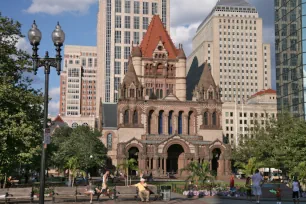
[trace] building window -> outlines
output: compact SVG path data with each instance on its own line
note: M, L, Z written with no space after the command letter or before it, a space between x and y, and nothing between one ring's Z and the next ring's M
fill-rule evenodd
M121 74L121 62L115 61L115 74Z
M149 14L149 3L147 2L143 2L143 14Z
M118 91L119 89L120 81L120 77L114 77L114 90Z
M124 123L126 126L129 122L129 110L125 110L124 115Z
M82 66L86 66L86 59L84 58L82 58Z
M152 3L152 15L156 15L158 12L158 4L156 3Z
M139 14L140 12L140 2L138 1L134 1L134 14Z
M76 123L72 123L72 126L70 127L74 128L78 127L78 124Z
M112 135L110 132L107 136L107 149L112 149Z
M178 134L182 134L183 120L182 121L183 117L182 119L183 115L183 113L184 112L180 111L178 117Z
M124 62L124 74L127 72L128 68L128 62Z
M164 111L160 111L159 113L158 120L158 134L163 134L163 115Z
M206 127L208 124L208 112L205 112L203 116L203 123Z
M125 13L130 13L130 8L131 2L129 0L125 0Z
M151 134L152 118L152 116L154 111L152 109L149 113L148 118L148 134Z
M135 110L133 114L133 124L136 125L138 124L138 114L136 110Z
M115 43L121 43L121 31L115 31Z
M217 117L216 112L213 112L212 117L212 125L215 126L217 125Z
M129 31L125 31L124 43L126 44L130 44L130 32Z
M167 25L167 0L162 0L162 21L164 25L165 28Z
M121 59L121 47L119 46L115 46L115 59Z
M121 28L121 16L116 16L115 19L115 27L117 28Z
M124 59L128 59L130 55L130 47L124 47Z
M130 28L130 16L125 16L125 28Z
M140 20L138 16L134 16L134 29L139 29L140 27Z
M115 3L115 12L117 13L121 13L121 0L116 0Z
M133 40L135 44L139 44L140 39L139 36L139 32L134 32L134 39Z
M170 111L168 117L168 134L171 135L172 133L172 119L173 111Z
M147 30L148 26L148 21L149 21L148 17L143 17L143 29L146 30Z

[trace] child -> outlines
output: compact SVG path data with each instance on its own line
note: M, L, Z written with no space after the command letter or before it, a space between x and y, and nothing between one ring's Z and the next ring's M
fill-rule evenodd
M248 176L246 180L245 187L246 187L247 199L250 199L250 202L252 202L252 197L251 182L251 178L249 177Z
M276 192L276 196L277 204L281 204L281 193L282 195L281 191L282 193L280 186L280 184L279 184L277 189Z

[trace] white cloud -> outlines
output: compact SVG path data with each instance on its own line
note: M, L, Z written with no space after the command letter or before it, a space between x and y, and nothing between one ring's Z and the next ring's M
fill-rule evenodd
M171 26L176 27L176 26L187 25L200 21L203 21L215 5L217 1L218 0L172 0L171 3L170 11L171 19Z
M98 1L99 0L32 0L32 3L28 9L26 9L26 12L31 13L46 13L52 15L54 15L65 12L75 12L83 14L87 12L90 6Z
M30 43L25 39L27 38L19 38L17 43L16 44L16 48L19 49L20 49L30 54L32 49Z
M196 23L194 23L187 26L181 26L171 27L171 33L172 39L176 45L177 47L179 43L183 44L184 50L186 55L188 55L191 53L192 47L192 39L195 34L200 22Z
M49 101L49 111L48 111L50 115L57 115L59 112L60 100L59 102L60 96L60 87L56 87L49 90L49 96L51 99L51 101Z

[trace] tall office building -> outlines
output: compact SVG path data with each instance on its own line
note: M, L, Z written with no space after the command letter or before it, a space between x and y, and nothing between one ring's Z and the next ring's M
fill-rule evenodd
M169 32L170 22L169 18L170 14L170 0L99 0L99 7L97 33L98 74L97 83L97 103L100 103L101 98L103 103L117 103L119 95L118 89L128 68L128 59L130 55L132 43L135 45L140 43L154 14L158 14L161 18L164 25Z
M212 74L216 83L220 86L223 101L236 101L240 103L250 97L255 93L262 90L271 88L271 69L270 44L264 44L262 38L262 21L256 9L245 0L219 0L211 12L199 26L193 40L192 44L193 50L187 61L187 67L190 68L190 72L195 71L198 67L202 66L206 60L212 66ZM192 86L189 90L193 90Z
M276 73L277 101L278 111L288 111L297 117L305 118L305 93L306 83L305 85L306 72L304 56L306 35L306 31L305 27L306 19L304 15L306 14L306 2L299 0L275 0L275 32L276 40L275 44L276 54Z
M60 109L59 111L62 118L69 124L71 123L74 127L78 125L83 124L87 125L94 126L95 117L96 111L96 87L97 81L96 77L97 67L97 52L96 47L82 46L66 45L64 49L64 68L61 74L60 80Z

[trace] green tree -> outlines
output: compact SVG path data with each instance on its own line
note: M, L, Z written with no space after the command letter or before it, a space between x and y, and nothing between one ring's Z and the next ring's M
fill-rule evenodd
M302 184L306 185L306 161L302 161L304 162L301 162L295 167L294 168L290 174L292 176L290 177L297 176L299 180Z
M52 142L49 150L51 159L51 163L48 165L56 165L59 169L64 170L69 164L73 164L73 169L81 170L86 171L93 167L104 167L107 157L107 151L104 145L99 138L101 137L101 133L98 131L86 126L80 126L74 129L67 127L63 127L56 129L52 137Z
M211 175L210 166L209 162L205 161L204 162L200 164L197 162L193 162L195 161L191 162L184 168L180 170L180 172L181 174L186 171L188 176L187 176L186 180L189 181L193 181L197 183L198 185L198 182L202 182L203 185L207 180L211 180L213 178Z
M133 158L129 159L126 159L122 162L124 163L119 164L118 167L123 169L124 170L126 175L127 175L126 181L126 185L128 185L129 177L129 170L138 170L137 161Z
M32 81L28 76L32 75L31 61L29 55L25 52L15 47L20 38L24 37L21 32L21 24L9 18L5 17L0 13L0 141L0 174L10 173L21 165L27 165L28 168L34 168L39 160L39 156L41 152L41 145L43 112L42 113L43 98L41 92L31 87Z

